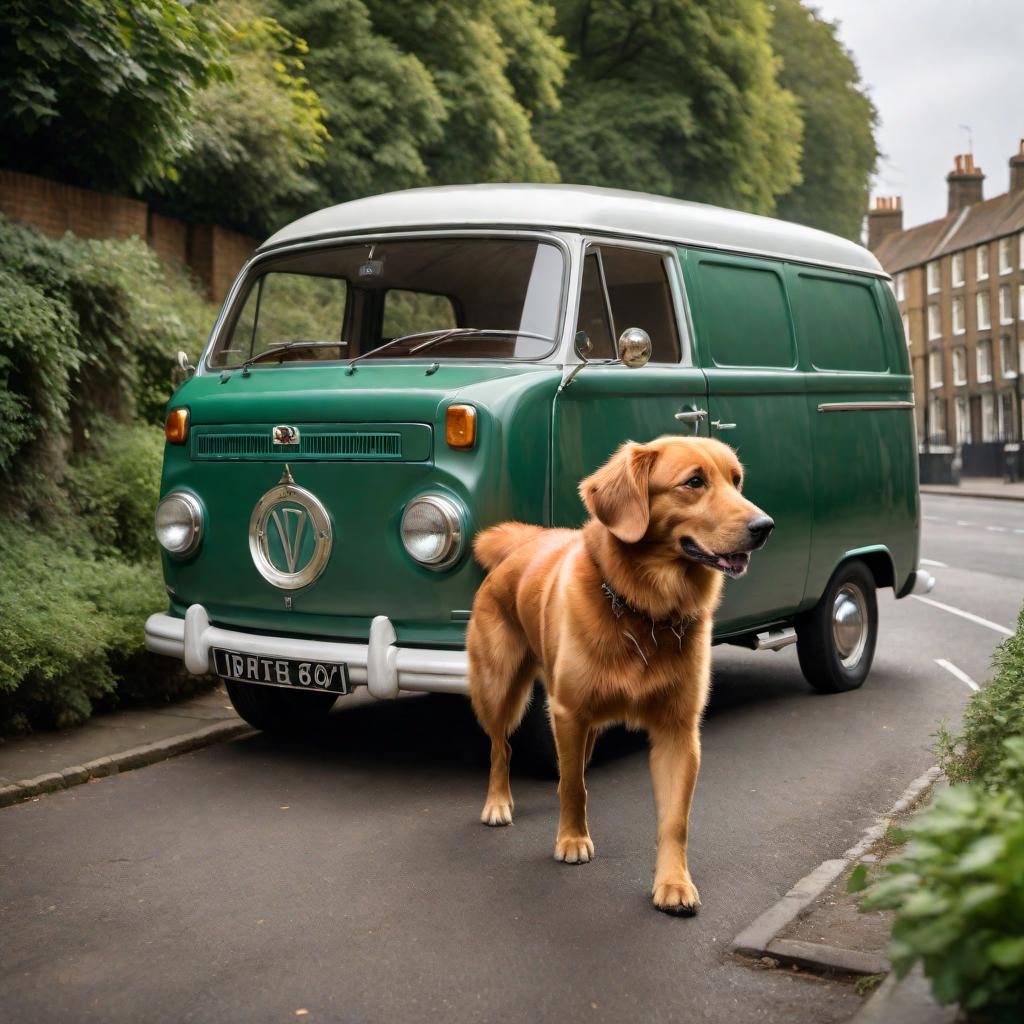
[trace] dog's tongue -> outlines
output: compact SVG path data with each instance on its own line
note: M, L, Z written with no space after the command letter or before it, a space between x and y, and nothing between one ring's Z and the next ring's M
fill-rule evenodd
M749 554L745 552L725 555L716 556L715 567L734 578L738 578L746 572L749 562Z

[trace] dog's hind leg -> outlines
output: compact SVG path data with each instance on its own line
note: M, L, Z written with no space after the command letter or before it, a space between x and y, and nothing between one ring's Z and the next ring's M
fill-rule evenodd
M487 797L479 819L486 824L496 826L512 824L513 803L509 775L511 749L507 738L518 725L523 715L537 670L535 661L521 632L512 624L495 617L487 616L487 626L471 627L468 641L470 694L474 710L481 725L491 740L490 769Z

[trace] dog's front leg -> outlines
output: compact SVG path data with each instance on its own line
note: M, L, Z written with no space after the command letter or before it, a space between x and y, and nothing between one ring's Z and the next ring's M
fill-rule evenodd
M574 864L590 862L594 854L594 845L590 837L587 821L587 796L584 779L590 728L588 723L563 710L552 702L551 714L558 756L560 779L559 783L560 819L554 855L556 860Z
M689 874L687 859L687 846L689 815L700 762L700 746L698 726L695 724L651 732L650 764L658 818L658 839L656 867L653 888L653 902L658 909L670 913L684 915L696 914L700 901L698 892Z

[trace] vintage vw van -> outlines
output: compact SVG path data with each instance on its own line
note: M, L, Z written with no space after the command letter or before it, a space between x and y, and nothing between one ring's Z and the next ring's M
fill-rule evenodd
M900 318L886 275L869 251L840 238L780 221L642 194L572 186L482 185L413 190L359 200L311 214L278 232L249 260L229 294L199 364L169 402L161 501L155 515L170 608L145 624L148 649L182 659L190 672L222 675L240 715L258 727L294 726L326 713L337 697L360 685L382 700L407 691L465 692L464 636L481 571L471 556L471 540L479 529L507 519L571 527L585 519L576 484L623 442L668 434L716 436L736 447L747 469L746 492L777 521L775 534L744 579L727 582L715 639L773 651L795 642L809 684L833 692L859 686L870 669L877 632L876 587L893 588L898 598L931 585L918 566L919 513L911 377Z

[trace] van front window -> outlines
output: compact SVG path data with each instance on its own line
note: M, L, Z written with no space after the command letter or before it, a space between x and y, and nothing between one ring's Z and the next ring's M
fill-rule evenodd
M208 364L213 369L236 367L248 361L270 366L288 362L388 358L468 359L541 359L554 349L559 325L564 272L563 256L556 245L525 239L453 238L405 240L353 244L294 253L264 261L247 283L209 355Z

